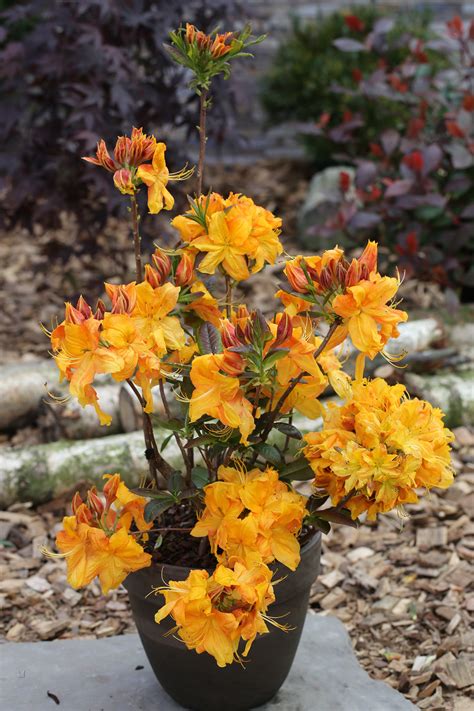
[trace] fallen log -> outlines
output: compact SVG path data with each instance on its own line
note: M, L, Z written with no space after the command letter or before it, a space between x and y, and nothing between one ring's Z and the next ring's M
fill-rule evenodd
M106 473L120 472L126 482L137 484L142 476L148 473L148 466L144 453L145 447L142 431L74 442L63 441L22 448L0 448L0 506L6 507L17 501L29 501L40 503L58 495L79 481L83 480L98 484L102 481L102 476ZM180 452L173 439L166 446L164 454L169 462L176 467L180 466ZM158 444L170 433L162 430L155 430Z
M59 395L61 391L55 390L48 396L40 401L38 416L38 424L46 442L53 442L63 439L75 440L90 439L117 434L123 431L120 409L120 385L114 384L96 386L100 404L102 409L113 417L110 426L102 426L93 407L89 405L83 408L75 398L70 398L64 401L60 399L55 400L54 396Z
M47 396L47 383L58 383L58 370L53 361L35 361L8 365L0 367L0 430L7 430L16 428L36 416L42 399Z
M42 503L62 494L79 482L101 483L103 474L108 473L120 472L126 482L137 485L143 475L148 475L148 467L144 454L143 431L114 435L88 440L72 442L64 440L57 442L22 448L0 448L0 507L6 507L18 501L31 501L36 504ZM182 466L181 454L173 438L168 441L163 453L171 465L180 470ZM303 432L320 429L322 419L312 420L296 415L292 423ZM286 438L284 434L274 431L268 442L282 446ZM170 434L169 430L154 428L158 446ZM301 443L292 439L293 449L298 449Z

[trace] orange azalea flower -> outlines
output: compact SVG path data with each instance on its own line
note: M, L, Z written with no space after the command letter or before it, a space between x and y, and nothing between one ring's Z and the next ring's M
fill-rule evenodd
M332 310L343 319L344 325L347 329L355 347L373 359L383 349L389 339L400 335L396 325L407 320L407 313L389 305L399 288L399 279L372 274L369 280L364 280L353 286L347 288L346 293L336 296L331 306Z
M107 593L113 588L118 587L128 574L151 564L151 557L128 531L133 518L139 532L146 532L153 524L146 524L143 516L146 500L131 493L120 479L120 475L105 475L108 480L104 487L105 507L94 488L88 492L88 504L83 504L77 494L73 501L73 516L64 517L62 530L57 534L56 541L60 554L55 554L45 550L46 555L64 557L66 561L68 582L72 587L77 588L85 586L98 576L103 592Z
M248 472L230 467L221 466L218 471L219 480L205 487L205 508L201 517L191 532L192 536L208 535L212 550L221 561L232 564L240 560L250 567L260 561L268 563L276 559L292 570L296 569L300 558L299 545L297 539L306 510L304 497L288 489L287 485L279 479L277 471L269 467L263 472L256 468ZM244 511L250 512L243 516Z
M225 375L220 372L224 359L224 354L198 356L193 360L190 377L194 387L189 407L190 422L194 422L204 415L208 415L219 420L224 424L234 429L239 429L241 433L241 443L247 444L249 434L253 431L255 424L252 414L252 406L242 392L238 378Z
M441 412L426 402L417 399L407 400L404 385L389 386L383 379L378 378L372 381L362 379L352 382L351 392L343 405L332 404L324 414L324 426L322 431L305 435L307 445L303 452L315 473L315 486L328 492L334 505L350 494L346 505L354 519L365 510L372 521L379 512L386 512L403 504L417 501L416 489L422 487L428 489L434 487L447 488L452 482L453 476L450 461L449 444L454 437L443 425Z
M156 145L151 165L147 164L139 167L137 172L137 176L148 188L148 206L150 214L157 214L164 208L168 210L172 209L174 205L174 199L170 192L166 188L167 184L170 179L170 174L165 161L165 157L166 145L161 142Z
M65 378L70 381L70 392L79 402L83 407L89 404L95 408L101 424L110 425L112 417L101 410L99 406L97 393L92 386L96 373L118 373L124 368L125 364L122 356L109 350L101 345L99 331L102 323L94 318L89 318L80 323L64 322L54 330L51 336L51 341L56 352L54 358L60 372L60 379Z
M188 243L192 243L197 237L204 236L207 232L210 219L214 213L223 211L226 207L224 199L220 194L214 192L207 195L202 195L197 198L195 203L199 211L204 217L205 226L201 221L193 219L196 215L196 211L192 209L186 212L182 215L177 216L171 221L171 225L179 231L182 241Z
M190 292L193 294L199 294L199 297L190 302L184 309L187 312L194 312L201 320L211 322L214 326L219 327L221 320L221 313L216 299L212 296L203 283L204 282L198 280L191 285Z
M211 577L206 570L192 570L185 581L170 581L168 586L156 590L165 597L165 603L155 616L155 620L158 624L168 615L172 616L177 626L177 633L189 649L193 649L198 653L206 652L214 657L219 667L223 667L239 658L238 651L240 640L247 641L242 656L247 655L256 636L269 631L266 622L273 622L266 615L268 607L275 599L271 582L272 572L263 564L250 569L237 562L233 570L219 564Z
M208 234L195 238L192 243L193 247L207 254L197 268L204 273L213 274L218 266L222 264L224 271L237 281L245 280L249 276L249 272L245 255L250 251L254 251L255 245L251 245L251 239L250 235L252 224L250 217L231 209L227 212L218 212L211 216Z

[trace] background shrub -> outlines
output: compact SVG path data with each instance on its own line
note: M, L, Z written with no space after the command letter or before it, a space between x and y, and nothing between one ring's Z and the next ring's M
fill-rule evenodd
M379 96L376 103L369 101L358 92L347 94L341 89L353 90L357 88L361 76L372 72L381 67L389 68L399 65L409 54L409 37L425 38L429 35L428 26L430 14L426 11L404 13L395 19L384 17L376 7L359 7L346 13L338 12L312 22L294 20L292 29L287 39L280 45L271 69L262 84L262 102L270 121L282 122L290 120L339 124L343 118L356 113L362 116L364 129L357 134L359 152L367 149L383 128L400 128L410 112L405 107L395 106L392 101ZM338 162L333 158L334 146L329 135L315 135L310 131L302 136L310 158L319 169ZM342 52L335 44L355 47L367 36L373 36L371 52ZM430 60L442 63L441 57L430 50ZM336 84L340 89L334 91Z

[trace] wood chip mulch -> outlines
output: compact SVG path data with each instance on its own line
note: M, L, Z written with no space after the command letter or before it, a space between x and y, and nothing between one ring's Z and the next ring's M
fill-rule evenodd
M474 477L474 431L461 426L456 431L453 459L458 478L449 490L430 494L409 508L409 517L402 519L395 514L381 517L376 524L364 524L358 529L339 527L324 539L321 574L312 589L310 603L315 612L336 615L346 626L361 664L372 677L383 680L408 697L418 708L443 711L471 711L474 691ZM19 503L0 513L0 636L3 641L31 641L73 638L101 638L135 631L126 591L122 588L104 597L96 583L76 592L67 586L64 560L44 559L39 548L46 543L51 546L68 500L64 496L35 510Z

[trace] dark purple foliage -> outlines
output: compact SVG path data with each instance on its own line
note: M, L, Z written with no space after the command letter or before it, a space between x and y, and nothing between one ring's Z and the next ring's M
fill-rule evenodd
M117 135L129 133L133 124L170 142L174 126L193 131L197 121L196 100L186 89L184 70L172 63L164 46L170 31L186 21L192 22L202 29L209 30L219 23L225 29L231 28L236 9L234 0L169 1L129 0L125 1L79 0L68 2L49 0L31 0L15 4L2 14L0 70L2 109L0 163L2 205L4 225L20 221L28 226L38 223L46 227L57 225L59 212L74 212L81 227L91 228L101 223L123 202L106 171L89 169L79 157L93 153L98 138L104 138L112 148ZM213 127L221 120L229 99L228 90L219 86L214 96ZM181 150L170 152L173 170L186 158Z

